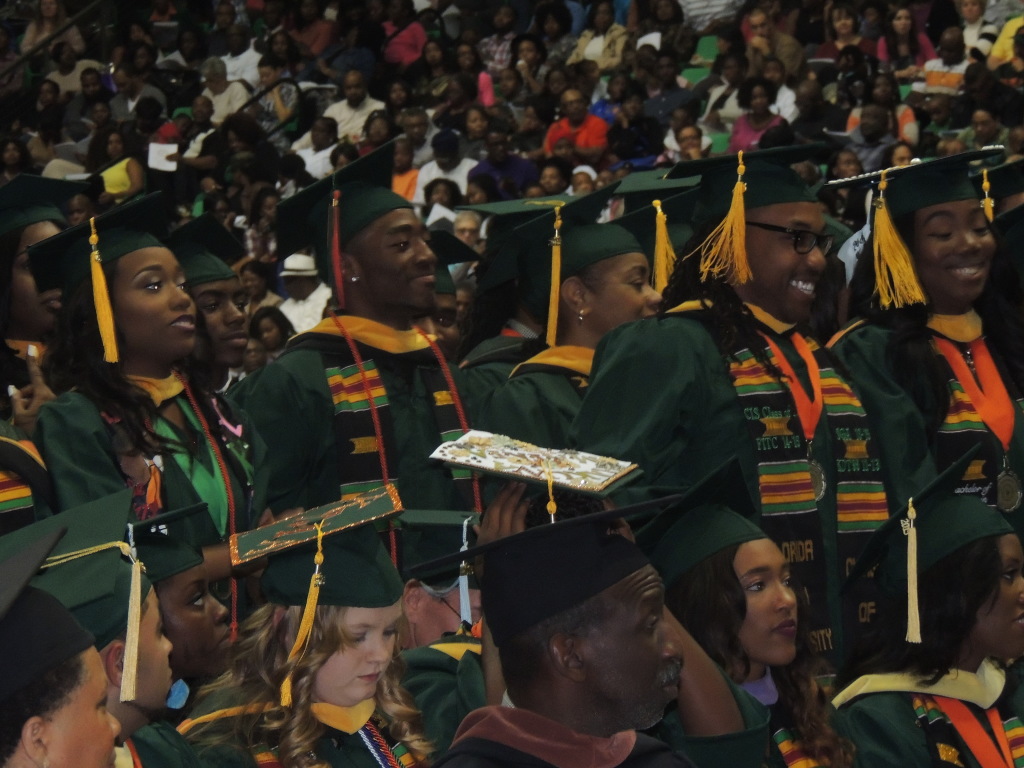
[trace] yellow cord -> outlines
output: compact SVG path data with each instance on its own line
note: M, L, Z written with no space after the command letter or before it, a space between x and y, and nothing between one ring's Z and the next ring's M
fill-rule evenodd
M550 242L551 248L551 277L546 338L546 342L549 347L555 346L557 337L558 311L560 297L561 255L561 248L562 242L560 230L562 224L561 213L561 204L555 208L555 234Z
M113 314L105 275L102 268L102 260L98 246L99 240L94 216L90 220L91 233L88 241L91 247L90 266L93 290L93 297L98 326L104 350L104 360L109 363L118 363L119 355Z
M915 522L916 518L916 511L911 497L908 505L907 520L902 522L904 533L908 537L907 548L907 582L908 608L906 642L918 644L922 642L918 598L918 540Z
M657 211L656 222L654 256L654 268L653 283L655 290L660 293L665 290L675 265L676 257L667 229L667 215L663 212L661 200L654 200L653 204Z
M988 168L982 170L983 181L982 186L984 197L982 201L982 205L987 221L992 222L994 218L994 199L990 196L991 184L988 177Z
M288 656L289 661L295 660L301 657L305 650L312 628L318 603L320 589L324 583L324 577L320 572L320 568L324 561L323 548L323 521L315 524L317 535L317 551L314 558L315 570L311 577L306 601L295 641ZM290 672L281 685L280 694L280 704L285 707L290 707L292 703L292 678Z

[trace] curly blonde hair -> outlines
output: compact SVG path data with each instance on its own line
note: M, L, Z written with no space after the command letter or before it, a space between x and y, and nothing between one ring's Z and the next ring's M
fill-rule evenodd
M186 735L199 749L221 746L243 746L248 749L264 746L274 749L283 768L318 768L326 764L315 757L314 747L327 728L312 714L313 692L317 673L338 650L355 646L354 640L341 625L348 608L335 606L319 606L305 653L298 659L289 660L288 655L301 619L302 607L287 607L279 621L274 616L280 606L266 605L254 612L242 626L238 642L233 646L227 671L199 692L199 705L212 696L235 703L244 702L253 712L196 725ZM429 765L428 756L436 750L426 737L421 715L410 694L400 685L405 669L396 643L392 659L379 680L375 696L377 712L387 721L390 736L405 746L421 767ZM293 706L280 706L280 685L290 673L292 677Z

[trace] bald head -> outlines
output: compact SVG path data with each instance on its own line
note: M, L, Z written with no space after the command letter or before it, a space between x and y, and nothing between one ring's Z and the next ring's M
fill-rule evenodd
M953 66L963 62L966 50L963 34L961 28L949 27L941 34L938 47L939 56L945 66Z

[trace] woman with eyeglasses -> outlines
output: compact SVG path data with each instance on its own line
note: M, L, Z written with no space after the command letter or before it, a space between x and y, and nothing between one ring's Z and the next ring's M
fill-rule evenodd
M680 163L670 176L702 175L693 219L695 234L681 250L664 293L666 310L654 321L629 324L610 333L597 349L588 391L573 426L577 448L634 462L644 471L642 477L615 496L620 504L687 490L733 454L738 456L750 496L760 500L758 524L791 561L794 576L806 587L809 606L807 621L812 649L837 665L851 637L860 632L857 607L871 598L859 592L839 597L847 561L856 557L867 535L889 516L876 447L858 399L828 354L808 334L808 325L833 242L816 197L789 165L808 158L807 148L788 148Z
M1021 400L1024 389L1024 324L1020 312L1022 290L1009 249L1000 247L986 217L985 208L967 173L971 162L993 156L1002 149L976 151L890 171L886 174L885 207L897 234L880 242L880 259L872 258L875 242L866 243L851 283L851 316L861 318L832 339L829 345L850 371L881 442L892 484L905 498L977 444L982 447L956 487L960 495L975 495L1003 512L1019 533L1024 532L1024 511L1021 492L1024 475L1024 417Z

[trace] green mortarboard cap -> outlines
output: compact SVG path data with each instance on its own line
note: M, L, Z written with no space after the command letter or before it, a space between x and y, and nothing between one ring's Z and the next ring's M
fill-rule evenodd
M312 247L321 279L328 284L332 284L329 213L334 189L340 191L339 208L339 241L343 249L354 236L378 218L394 210L412 208L412 203L391 191L392 181L394 142L389 142L331 175L279 203L277 219L277 248L282 257Z
M437 230L430 233L429 245L436 256L440 266L447 266L480 260L480 254L451 233L443 230Z
M977 446L945 470L912 499L916 515L915 524L917 540L917 573L922 574L937 563L964 546L980 539L1015 532L1004 515L988 505L979 496L955 493L978 450ZM908 588L908 536L903 532L908 520L908 505L874 531L847 579L847 586L877 566L875 580L884 592L893 596L905 594Z
M993 220L993 226L1000 235L1002 249L1009 257L1022 281L1024 283L1024 206L1019 206L999 215Z
M94 219L99 240L98 247L103 264L112 262L131 252L150 247L167 248L162 241L166 228L163 199L161 193L153 193L133 202L122 204ZM66 298L90 275L91 247L89 241L91 230L89 221L68 229L31 247L29 251L32 272L40 292L61 288Z
M472 527L480 521L475 513L444 510L405 510L398 520L398 530L401 544L403 576L408 579L412 569L460 549L466 540L471 547L477 538ZM452 563L429 572L417 571L416 577L425 582L445 586L451 585L459 575L459 563Z
M402 596L403 582L371 522L386 519L399 513L401 509L396 490L390 487L310 510L263 528L231 537L232 560L237 564L269 554L269 562L260 583L268 601L283 605L305 605L310 586L310 580L316 568L314 559L317 549L317 522L322 526L323 563L319 569L325 580L319 591L319 604L355 607L382 607L392 605Z
M230 266L246 255L244 246L222 226L212 213L207 213L187 223L173 232L166 240L167 247L171 249L184 270L186 279L191 287L211 282L231 279L237 276Z
M145 564L147 577L151 583L156 584L173 576L201 565L204 561L202 551L169 531L175 524L193 517L208 515L208 506L205 502L162 514L144 521L135 521L130 524L132 531L131 538L137 551L139 559Z
M8 549L0 538L0 549L8 554L0 558L0 572L4 573L0 585L0 646L3 650L0 660L0 704L4 703L10 696L39 678L42 674L91 647L95 640L56 598L44 591L27 585L44 560L65 532L63 527L47 531L38 531L33 538L12 549Z
M798 174L789 167L793 164L814 159L822 145L812 144L789 147L782 147L742 154L745 170L743 177L746 187L744 194L744 209L750 210L774 204L798 202L815 202L816 198ZM702 193L693 218L697 223L722 218L729 210L734 186L737 181L738 155L729 155L679 162L668 174L669 179L701 175L700 187Z
M623 198L626 213L647 208L655 199L664 200L685 190L697 187L701 180L699 175L674 178L666 178L669 170L662 168L646 171L635 171L621 180L615 194Z
M661 198L662 209L667 219L667 228L669 239L677 255L694 234L692 223L693 214L702 193L699 188L679 193L674 193L669 197ZM649 200L643 207L639 207L613 221L613 223L628 230L635 236L647 257L653 261L656 241L656 222L657 210Z
M80 183L45 178L29 174L19 174L0 189L0 235L43 221L66 222L59 205L77 194L84 193L88 186Z
M751 498L738 460L733 458L721 465L685 494L680 501L663 511L636 532L636 543L647 553L668 588L704 560L727 547L769 537L752 521L758 511Z
M447 564L468 561L483 554L485 567L482 578L482 608L496 645L500 647L515 636L546 619L565 611L600 593L650 563L637 545L617 533L609 533L609 520L648 514L657 508L678 501L680 497L672 496L627 507L589 514L537 526L501 539L425 563L412 570L413 575L422 572L430 573Z
M978 193L968 174L972 163L998 155L1003 151L1002 147L990 147L890 169L887 172L886 206L893 221L925 207L964 200L981 200L982 195Z
M488 249L494 248L510 235L513 229L539 214L552 209L558 205L567 203L574 198L570 195L555 195L533 198L523 198L482 204L457 206L456 211L468 210L476 212L485 217L490 217L487 231Z
M991 168L987 169L987 176L990 186L989 195L997 201L1016 194L1024 193L1024 160L1016 160ZM979 172L971 176L978 198L984 197L983 185L985 177L985 173Z
M434 290L435 294L444 295L454 295L456 292L455 283L447 267L443 266L439 266L435 272L435 276L436 280Z

